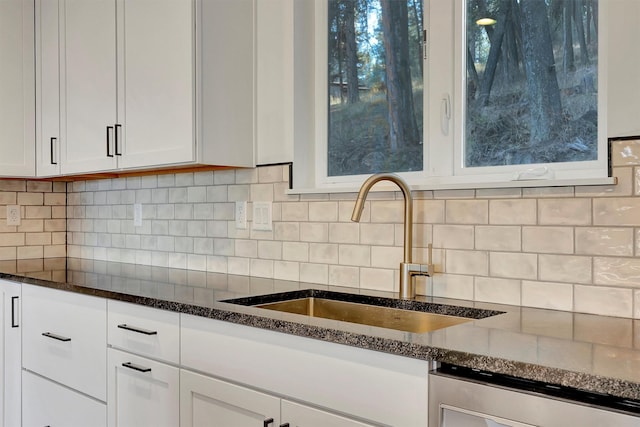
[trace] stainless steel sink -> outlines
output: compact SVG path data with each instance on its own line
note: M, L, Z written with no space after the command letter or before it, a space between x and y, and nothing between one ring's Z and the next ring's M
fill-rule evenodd
M284 312L361 324L386 328L409 332L422 333L456 325L474 320L469 318L396 308L313 297L300 298L257 305L257 307Z
M424 333L504 313L499 311L435 303L413 299L409 300L315 289L304 289L291 291L230 299L221 302L312 317L341 321L416 333Z

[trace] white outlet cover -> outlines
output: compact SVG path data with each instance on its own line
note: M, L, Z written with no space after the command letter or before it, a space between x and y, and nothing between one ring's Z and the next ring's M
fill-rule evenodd
M134 227L138 227L142 226L142 205L139 203L135 203L134 206Z
M235 201L235 221L236 229L247 229L247 201Z
M18 226L21 224L21 220L20 205L6 205L6 222L8 226Z

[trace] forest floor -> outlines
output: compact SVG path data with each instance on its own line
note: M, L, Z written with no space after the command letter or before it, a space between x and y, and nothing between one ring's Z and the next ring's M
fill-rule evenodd
M493 166L515 164L549 163L597 159L597 82L593 66L578 69L574 72L558 75L563 111L559 127L548 141L532 145L530 141L530 116L525 84L521 83L502 84L502 90L495 84L488 106L480 107L473 101L469 102L469 110L467 114L465 160L466 166ZM394 151L389 147L386 98L384 92L365 94L357 105L337 104L331 106L328 154L329 176L336 176L382 172L423 170L423 144L418 144ZM423 111L422 90L415 91L414 102L421 135L423 130L422 115Z

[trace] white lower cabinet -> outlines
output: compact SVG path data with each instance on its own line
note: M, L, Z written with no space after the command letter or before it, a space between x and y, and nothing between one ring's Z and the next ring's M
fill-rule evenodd
M28 371L23 371L22 379L23 385L23 416L22 427L41 427L45 426L56 427L106 427L106 408L105 404Z
M313 427L320 426L343 427L373 427L377 425L358 421L350 418L329 412L287 400L282 400L281 405L281 417L289 427Z
M274 423L264 425L275 427L282 425L315 427L320 425L341 426L378 426L425 427L427 423L428 362L256 328L190 315L181 315L181 367L206 375L198 377L183 369L182 374L181 399L182 427L201 426L254 426L257 420L273 418ZM232 424L209 422L210 414L223 413L227 416L236 416L236 412L248 417L252 422ZM280 402L281 410L269 412L262 406L256 406L257 396L266 396L267 401ZM236 396L232 402L225 400L230 395Z
M108 351L108 427L175 427L179 425L179 368L111 348Z
M12 427L21 425L21 344L20 311L20 284L6 281L0 279L0 329L1 333L0 342L0 427Z
M182 370L181 375L180 398L180 427L250 426L258 426L262 425L273 427L280 425L280 399L276 397L247 388L202 375Z
M363 423L353 419L284 399L265 393L217 379L188 371L182 369L181 374L180 408L181 427L208 427L225 426L242 427L246 426L285 427L311 427L320 426L343 427L371 427L375 424Z

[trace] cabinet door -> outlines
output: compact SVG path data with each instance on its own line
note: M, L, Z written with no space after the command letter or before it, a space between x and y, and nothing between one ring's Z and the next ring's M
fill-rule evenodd
M292 427L310 427L321 426L344 427L374 427L376 424L365 423L329 412L324 411L289 401L283 400L281 405L282 413L281 415L283 422L287 423Z
M0 174L6 176L35 176L35 145L34 118L35 114L34 91L34 43L33 2L26 0L2 0L0 4L0 68L0 136Z
M258 426L262 425L273 427L280 425L280 399L273 396L181 369L180 404L180 427L249 426Z
M107 389L106 368L106 301L101 298L30 285L23 285L22 291L23 331L23 367L102 401L106 401Z
M130 168L181 163L194 161L195 89L194 0L118 0L119 47L118 78L118 123L122 125L118 130L118 139L123 141L122 155L119 159L119 167Z
M60 47L61 83L61 139L62 155L61 161L62 173L92 172L112 169L116 167L116 151L121 151L115 145L116 99L116 0L62 0L61 5L60 23L61 27Z
M0 280L0 330L2 335L0 339L0 409L0 427L11 427L21 425L21 339L19 309L20 285Z
M114 349L108 349L108 356L108 426L113 427L123 427L127 426L136 427L174 427L179 425L179 369L162 363L139 357Z
M61 0L37 0L35 5L36 9L36 117L37 176L51 176L60 174L60 85L59 40L59 8Z
M27 371L23 371L22 377L23 383L23 427L63 426L68 427L106 427L106 408L104 404Z

